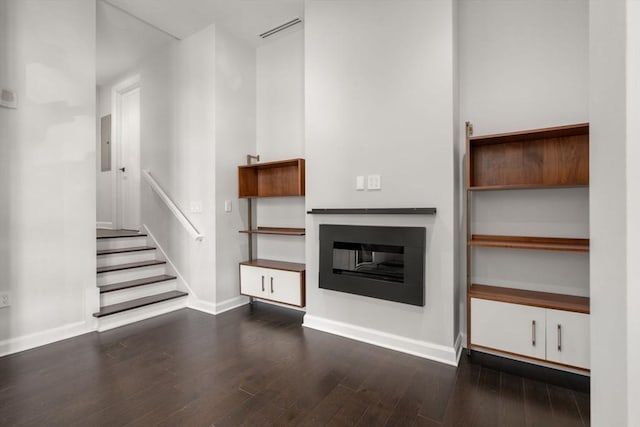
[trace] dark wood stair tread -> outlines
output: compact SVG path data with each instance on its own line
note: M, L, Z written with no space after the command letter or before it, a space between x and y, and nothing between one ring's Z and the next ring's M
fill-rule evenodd
M134 309L143 307L157 303L166 301L186 296L189 295L185 292L179 291L170 291L167 292L128 301L122 303L114 304L102 307L99 312L93 314L93 316L98 318Z
M116 230L98 229L96 233L97 239L120 238L137 237L146 237L147 235L146 233L142 233L136 230Z
M122 248L112 249L97 250L97 256L103 255L120 254L120 253L137 252L150 250L154 250L157 248L150 246L139 246L135 247Z
M166 275L159 275L145 278L121 282L105 285L99 286L100 294L132 288L145 285L167 281L171 280L176 279L176 276Z
M102 273L123 270L143 267L159 265L166 264L166 261L158 260L148 260L150 261L145 261L123 264L113 265L109 266L97 267L97 273Z

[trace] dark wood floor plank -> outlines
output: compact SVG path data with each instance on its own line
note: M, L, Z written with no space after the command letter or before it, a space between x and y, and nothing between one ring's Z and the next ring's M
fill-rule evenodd
M299 425L362 426L525 426L589 425L589 395L482 368L463 357L456 368L337 336L301 327L303 313L258 303L215 316L186 309L101 333L92 333L28 351L0 358L0 425L32 426L82 426L123 425L141 427L160 425L164 426Z
M552 425L552 410L547 385L543 383L534 380L524 379L525 413L527 427L547 427Z
M553 416L553 426L564 427L583 426L583 424L573 391L552 385L548 385L549 393Z
M499 410L498 417L499 421L498 425L505 427L516 427L525 426L524 389L524 384L522 378L503 372L500 377L499 404Z
M585 426L590 426L590 397L587 393L574 392L574 397L575 395L577 405L579 409L582 421Z

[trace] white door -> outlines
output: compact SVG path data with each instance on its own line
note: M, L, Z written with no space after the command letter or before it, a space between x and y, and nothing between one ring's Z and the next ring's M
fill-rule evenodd
M140 225L140 89L136 88L121 94L120 105L120 120L119 162L117 171L120 191L118 199L119 227L126 229L138 229Z
M546 355L545 340L546 329L545 324L545 309L536 307L472 298L471 303L471 344L545 360Z
M577 367L588 369L589 365L590 352L589 315L585 314L548 309L546 322L547 326L547 359L551 361Z

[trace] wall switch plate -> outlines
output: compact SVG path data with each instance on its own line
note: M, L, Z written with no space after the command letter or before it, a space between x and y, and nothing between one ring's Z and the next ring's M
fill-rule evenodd
M6 292L0 292L0 308L7 307L11 306L10 305L10 293L5 291Z
M356 176L356 191L361 191L365 190L365 183L364 176Z
M379 175L368 175L367 178L367 189L370 190L380 190L381 188L381 176Z
M190 206L190 212L193 213L202 213L203 211L203 206L202 201L191 201Z
M224 203L224 211L227 212L227 213L232 211L232 204L231 200L225 200Z

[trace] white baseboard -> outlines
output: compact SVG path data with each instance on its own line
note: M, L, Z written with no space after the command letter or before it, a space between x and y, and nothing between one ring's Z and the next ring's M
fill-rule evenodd
M98 221L96 223L96 228L105 229L113 229L113 224L112 222Z
M239 296L216 303L216 314L220 314L224 312L229 311L238 307L245 305L249 303L249 298L241 295Z
M82 321L23 336L0 341L0 357L6 355L23 351L38 347L93 331L92 324Z
M210 314L217 315L222 313L247 304L249 303L249 299L244 296L239 296L217 303L213 303L195 298L190 298L186 307Z
M326 332L394 350L410 354L454 366L457 366L460 349L418 340L345 323L322 318L306 314L304 318L303 326L321 331ZM456 342L456 346L459 346L458 342L462 343L460 336Z

